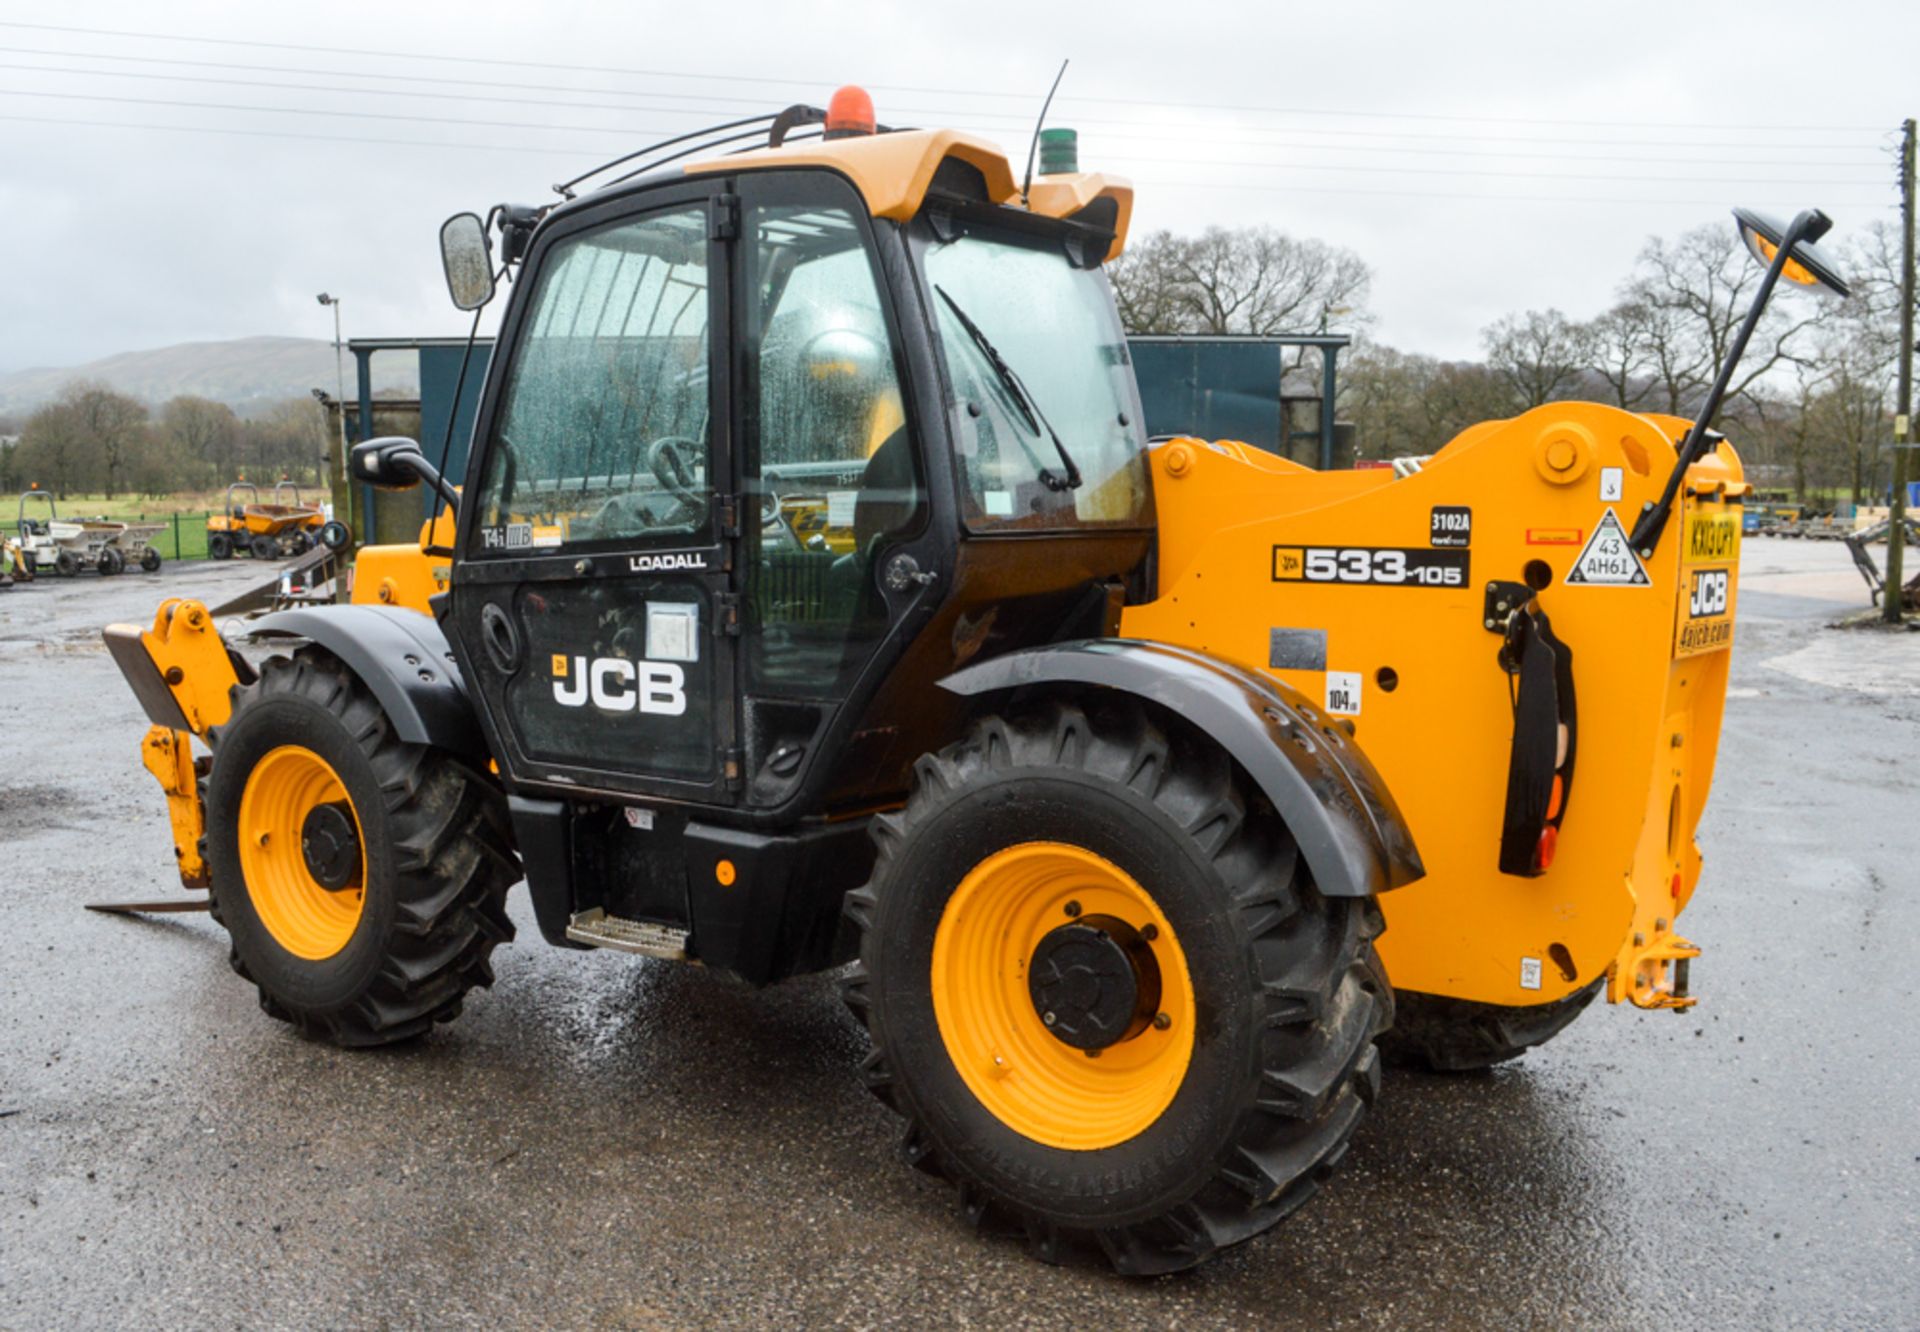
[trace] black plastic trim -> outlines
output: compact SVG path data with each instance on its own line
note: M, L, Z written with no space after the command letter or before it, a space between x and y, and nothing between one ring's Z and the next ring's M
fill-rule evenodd
M307 639L339 657L375 694L399 738L409 743L428 744L484 764L490 756L463 680L439 624L415 611L389 607L351 606L299 607L271 613L252 623L248 636L253 639L288 637Z
M567 802L508 796L508 806L514 837L541 936L555 946L573 949L586 949L565 934L575 909L571 849L571 811Z

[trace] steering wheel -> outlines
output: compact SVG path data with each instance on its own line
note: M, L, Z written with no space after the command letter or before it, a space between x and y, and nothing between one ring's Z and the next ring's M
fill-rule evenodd
M664 436L652 442L647 449L647 463L662 487L688 508L690 516L697 519L705 506L705 497L695 489L693 473L681 448L697 451L702 447L698 441L684 436Z

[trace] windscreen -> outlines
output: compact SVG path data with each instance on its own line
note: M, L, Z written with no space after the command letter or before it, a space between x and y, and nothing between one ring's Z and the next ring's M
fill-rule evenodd
M1103 273L1070 264L1060 239L965 226L951 240L929 242L921 256L953 392L964 518L973 530L1049 530L1067 527L1145 524L1150 518L1144 430L1136 409L1128 349ZM1066 484L1077 470L1079 485Z

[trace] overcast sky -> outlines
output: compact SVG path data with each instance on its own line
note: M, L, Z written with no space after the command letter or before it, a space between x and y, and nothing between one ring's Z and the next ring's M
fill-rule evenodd
M505 200L541 202L551 182L655 137L865 84L887 122L976 129L1023 157L1032 116L1060 58L1073 60L1051 120L1081 129L1082 165L1132 176L1138 187L1135 229L1265 223L1353 248L1373 267L1376 337L1439 355L1475 355L1480 327L1507 311L1552 305L1582 317L1602 309L1646 236L1724 220L1731 204L1826 207L1841 233L1893 212L1897 122L1920 111L1920 3L1556 3L1106 4L658 3L339 0L323 5L0 0L0 213L9 245L0 291L0 370L75 363L117 351L260 333L332 336L317 291L341 294L348 337L464 333L445 299L434 240L444 215Z

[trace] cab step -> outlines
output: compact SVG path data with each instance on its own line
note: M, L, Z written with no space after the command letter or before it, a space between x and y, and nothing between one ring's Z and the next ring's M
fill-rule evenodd
M669 960L681 961L687 959L686 944L689 931L660 924L609 915L598 907L572 916L566 931L566 938L578 943Z

